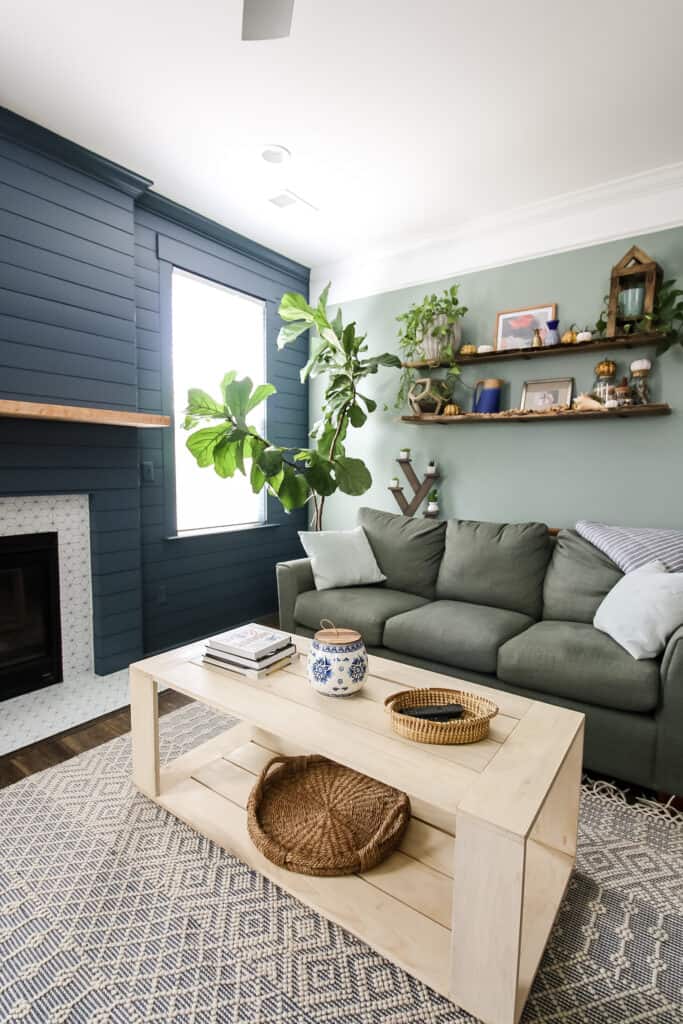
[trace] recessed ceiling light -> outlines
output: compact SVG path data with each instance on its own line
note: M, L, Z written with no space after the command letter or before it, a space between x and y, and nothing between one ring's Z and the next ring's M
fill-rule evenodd
M263 160L272 164L282 164L287 162L291 157L291 152L284 146L277 144L271 144L264 149L261 154Z

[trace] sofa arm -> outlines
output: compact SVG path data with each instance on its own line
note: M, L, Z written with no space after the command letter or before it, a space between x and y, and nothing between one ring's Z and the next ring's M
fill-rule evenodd
M316 589L310 559L303 558L284 562L277 563L276 572L278 596L280 628L288 632L295 632L295 620L294 611L297 598L300 593Z
M677 629L670 638L661 661L660 672L661 697L657 717L657 749L656 772L658 788L668 793L683 794L683 745L681 738L683 727L683 626Z

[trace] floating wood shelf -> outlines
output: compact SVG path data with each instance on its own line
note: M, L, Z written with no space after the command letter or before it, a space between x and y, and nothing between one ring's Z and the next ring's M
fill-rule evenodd
M0 400L0 417L11 418L42 419L56 421L85 423L123 427L145 428L170 426L171 420L169 416L140 412L132 412L111 409L9 400Z
M588 352L602 352L614 349L633 348L659 344L666 340L662 333L645 333L622 335L569 345L560 345L535 349L531 348L502 350L475 355L458 356L454 361L434 362L425 361L407 362L402 364L403 368L420 369L459 366L519 359L532 359L562 355L569 355Z
M581 411L572 409L561 412L537 413L513 413L479 414L473 413L451 416L428 414L420 416L401 416L402 421L418 424L449 424L456 425L466 423L550 422L568 420L581 420L596 419L607 420L619 418L638 418L667 415L672 411L670 405L662 403L641 406L623 407L618 409Z

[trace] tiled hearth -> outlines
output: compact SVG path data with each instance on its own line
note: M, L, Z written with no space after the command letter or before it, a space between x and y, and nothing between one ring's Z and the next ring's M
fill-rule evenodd
M102 677L93 673L93 629L89 499L86 494L36 496L0 497L0 537L56 531L58 537L60 608L62 639L63 682L0 702L0 756L73 727L126 705L128 701L127 669Z

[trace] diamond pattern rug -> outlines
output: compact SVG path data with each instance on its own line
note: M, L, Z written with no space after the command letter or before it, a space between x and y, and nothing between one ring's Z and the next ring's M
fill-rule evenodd
M0 1021L9 1024L191 1024L464 1024L473 1018L292 897L134 791L130 783L130 737L122 737L0 792ZM683 823L587 788L582 797L578 864L522 1019L525 1024L681 1024L683 1015ZM227 728L226 718L193 704L161 718L163 758L171 759Z

